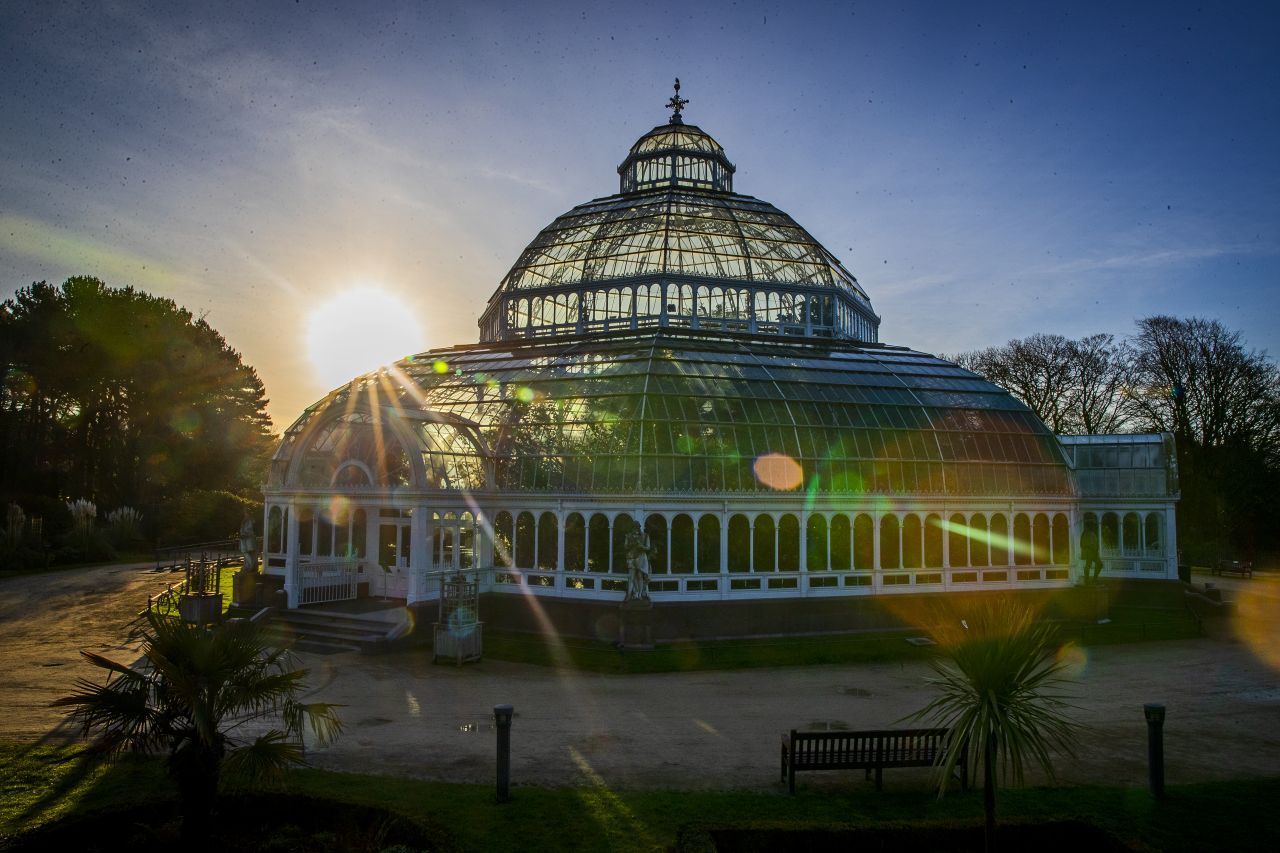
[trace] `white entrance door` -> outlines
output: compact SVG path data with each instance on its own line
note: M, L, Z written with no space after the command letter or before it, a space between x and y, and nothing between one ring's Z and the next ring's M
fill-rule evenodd
M378 563L380 567L381 577L370 578L370 594L394 598L403 598L407 596L408 584L408 574L411 556L411 521L408 517L396 519L382 519L379 528Z

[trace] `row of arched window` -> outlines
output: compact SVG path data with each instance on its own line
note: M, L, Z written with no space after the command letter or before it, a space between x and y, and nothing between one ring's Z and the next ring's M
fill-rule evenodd
M607 327L665 325L738 329L752 331L801 333L838 332L863 341L875 342L877 334L872 322L830 294L806 294L727 287L651 283L598 290L508 298L506 324L508 332L530 336L552 332Z
M1086 528L1092 527L1097 533L1101 553L1111 556L1162 556L1164 552L1163 545L1163 514L1159 512L1150 512L1143 515L1136 512L1128 512L1121 515L1114 512L1101 513L1087 512L1083 516L1083 522Z
M643 521L650 543L650 567L653 574L738 572L801 571L817 571L961 567L1067 565L1071 558L1069 523L1066 514L1016 513L1011 519L1004 513L982 514L883 514L878 524L871 514L810 514L803 523L794 513L731 514L723 531L719 514L664 514L653 513ZM626 539L630 516L570 512L561 519L555 512L499 512L493 519L493 557L495 567L588 572L626 572Z

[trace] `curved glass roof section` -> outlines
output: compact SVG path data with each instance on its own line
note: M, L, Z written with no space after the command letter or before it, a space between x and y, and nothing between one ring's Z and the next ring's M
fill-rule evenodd
M547 226L526 248L501 284L505 291L660 275L814 286L839 289L870 309L869 298L851 273L791 217L774 206L749 196L674 190L610 196L575 207Z
M556 341L483 344L431 351L353 381L310 408L287 431L272 465L272 486L279 488L377 488L578 495L645 493L726 494L789 491L838 496L1052 496L1072 494L1072 478L1056 438L1028 409L1004 390L945 360L905 349L832 340L762 339L756 336L665 330ZM779 459L798 475L784 487L774 477Z

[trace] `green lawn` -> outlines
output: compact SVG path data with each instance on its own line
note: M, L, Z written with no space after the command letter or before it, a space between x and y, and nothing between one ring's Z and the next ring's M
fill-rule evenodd
M300 769L289 776L290 791L348 802L380 806L428 825L443 826L449 846L462 851L667 850L680 838L685 850L705 849L707 826L793 827L916 822L978 822L981 815L981 792L954 793L941 800L925 789L878 792L851 773L845 786L813 789L802 776L801 792L794 797L778 792L613 791L603 786L552 789L515 786L511 803L496 805L489 786L444 784L377 776ZM1265 817L1280 794L1280 778L1171 786L1166 800L1157 804L1143 788L1093 787L1011 789L1000 794L1001 818L1018 821L1081 818L1107 829L1126 841L1166 851L1280 849L1280 824ZM85 763L69 748L0 744L0 836L8 836L67 815L131 805L168 796L159 761L131 759L103 765Z
M907 638L921 635L919 630L751 640L689 642L664 644L650 651L621 651L611 643L583 640L553 640L540 636L485 630L484 653L487 658L550 666L564 666L587 671L622 674L827 664L849 664L893 660L923 659L937 652L935 648L908 644ZM1060 622L1059 640L1091 646L1130 642L1192 638L1200 635L1199 623L1187 611L1115 606L1109 611L1110 621L1105 624Z

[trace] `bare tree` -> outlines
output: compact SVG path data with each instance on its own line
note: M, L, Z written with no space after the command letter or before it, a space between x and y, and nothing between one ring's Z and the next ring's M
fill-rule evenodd
M1117 343L1111 334L1095 334L1071 342L1071 371L1072 375L1066 432L1073 434L1106 434L1124 431L1129 424L1131 408L1127 403L1132 372L1132 348L1125 342Z
M1154 316L1139 321L1134 345L1134 411L1144 428L1175 433L1180 440L1202 448L1231 446L1261 451L1274 462L1280 435L1280 371L1264 352L1244 349L1239 332L1229 330L1216 320Z
M958 363L1010 391L1025 403L1057 434L1089 434L1114 432L1124 428L1128 420L1128 409L1123 402L1128 381L1130 357L1128 347L1106 334L1092 335L1076 341L1057 334L1036 334L1023 339L1015 339L1004 345L961 354L955 358Z
M1062 432L1066 422L1066 410L1063 404L1070 391L1072 371L1071 341L1060 335L1036 334L1024 339L1015 339L1004 345L962 354L955 358L958 363L1012 392L1055 432Z

